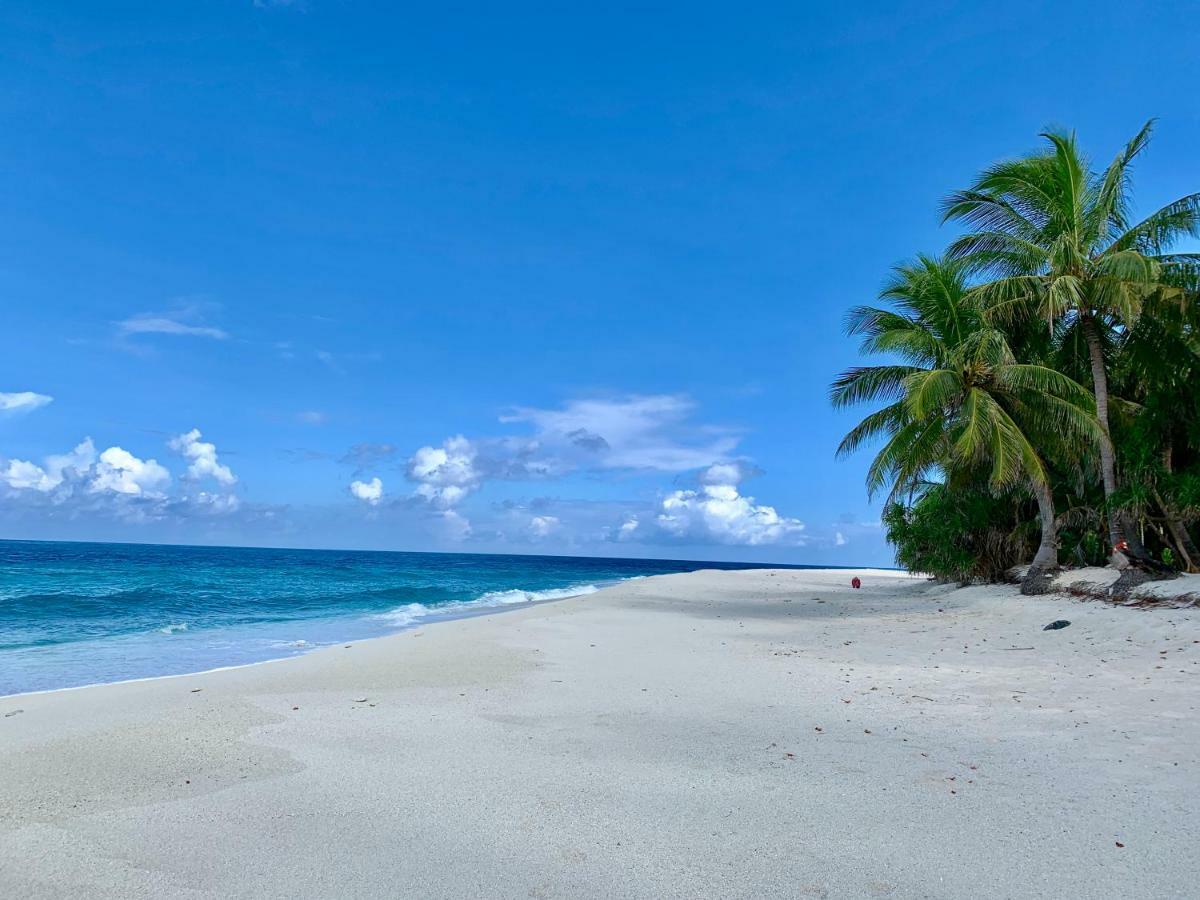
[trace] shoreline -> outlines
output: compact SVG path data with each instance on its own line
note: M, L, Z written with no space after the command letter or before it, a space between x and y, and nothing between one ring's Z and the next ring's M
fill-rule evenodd
M544 589L555 592L581 588L577 593L505 604L485 605L480 598L469 601L458 601L461 605L480 604L454 613L438 614L438 607L430 607L430 613L418 621L398 626L386 633L351 640L354 645L389 639L424 626L503 613L515 612L532 607L590 596L630 582L650 578L669 577L664 575L633 576L613 582L571 586L559 589ZM121 685L184 678L297 660L319 653L348 647L339 640L312 647L295 654L213 667L192 672L170 673L21 692L0 695L0 703L24 697ZM898 569L832 567L828 569L815 567L799 571L877 573L919 577ZM775 571L771 570L726 570L704 569L695 572L736 571Z
M384 633L350 640L355 644L387 639L429 625L515 611L543 604L559 602L593 594L638 578L662 576L632 576L620 581L582 586L579 592L552 597L490 605L482 603L482 598L458 602L464 607L455 612L439 614L438 607L430 607L429 614L416 621L399 625ZM191 677L301 659L310 655L347 646L340 640L309 647L291 655L274 657L186 672L171 673L28 691L0 695L0 703L23 697L112 686ZM545 590L570 590L571 588Z
M1200 790L1194 778L1200 609L1140 612L1060 597L1024 598L1005 585L956 589L895 571L763 569L652 576L589 594L458 619L260 665L18 696L23 713L0 721L0 894L32 897L79 895L234 897L346 896L888 896L1187 896L1200 871L1186 837L1200 824ZM1072 625L1047 633L1042 626L1061 617ZM846 583L862 571L862 591Z

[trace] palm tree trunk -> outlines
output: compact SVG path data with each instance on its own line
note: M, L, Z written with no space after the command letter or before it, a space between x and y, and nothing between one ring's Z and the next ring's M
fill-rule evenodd
M1039 548L1021 585L1021 594L1045 594L1050 590L1052 577L1058 566L1058 549L1057 526L1051 489L1047 483L1031 480L1031 486L1037 500L1041 525L1041 539Z
M1167 527L1173 538L1180 555L1184 570L1188 572L1196 572L1200 566L1200 554L1186 527L1174 514L1155 489L1154 498L1162 510L1166 518ZM1173 472L1173 448L1168 444L1163 451L1163 468L1169 474Z
M1112 508L1112 499L1118 487L1115 470L1115 452L1111 437L1109 422L1109 398L1107 374L1099 332L1094 317L1085 314L1081 323L1088 347L1092 374L1097 416L1104 434L1100 447L1101 469L1107 513L1110 544L1114 550L1121 545L1122 541L1127 543L1134 556L1146 557L1145 550L1135 528L1130 527L1127 517Z
M1169 516L1167 520L1167 526L1174 539L1180 553L1184 571L1194 573L1200 571L1200 553L1191 538L1185 526L1176 518Z

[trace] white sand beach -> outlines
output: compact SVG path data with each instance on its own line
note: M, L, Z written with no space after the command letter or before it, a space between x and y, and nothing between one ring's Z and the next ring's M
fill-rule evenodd
M700 572L633 581L592 595L451 622L280 662L197 675L0 699L0 897L638 897L1191 897L1200 881L1200 780L1196 768L1200 734L1200 610L1125 609L1062 597L1025 598L1007 586L951 589L892 571L780 571ZM1041 630L1056 618L1072 622L1060 631Z

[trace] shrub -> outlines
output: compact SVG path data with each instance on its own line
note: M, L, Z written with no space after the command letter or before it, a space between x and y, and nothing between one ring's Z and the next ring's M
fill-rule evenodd
M997 497L986 489L936 484L929 486L912 504L892 503L886 508L883 517L888 539L895 547L897 563L909 571L931 574L940 580L967 583L977 580L999 581L1004 579L1007 571L1028 556L1031 515L1021 516L1025 502L1010 494Z

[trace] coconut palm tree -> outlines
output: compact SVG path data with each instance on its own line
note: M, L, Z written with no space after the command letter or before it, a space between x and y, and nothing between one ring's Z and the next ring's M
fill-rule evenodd
M1194 507L1200 476L1194 455L1200 444L1200 399L1195 386L1200 383L1200 303L1180 304L1151 297L1135 326L1122 334L1114 360L1115 390L1123 397L1137 404L1137 415L1117 431L1122 435L1123 488L1124 508L1135 510L1171 551L1184 571L1200 573L1200 551L1189 533L1188 522L1198 518ZM1184 471L1176 471L1177 460L1184 462Z
M1042 135L1049 145L1045 150L988 167L969 189L951 194L943 204L943 220L961 222L972 230L951 244L950 257L964 261L970 274L992 278L974 289L993 321L1003 323L1036 315L1053 327L1064 325L1080 328L1088 351L1097 416L1102 427L1098 450L1112 544L1115 549L1128 542L1134 555L1145 556L1135 531L1111 506L1118 484L1109 420L1108 362L1105 351L1106 337L1133 326L1149 296L1186 298L1200 276L1200 254L1168 252L1182 236L1200 236L1200 192L1184 196L1136 223L1130 217L1130 175L1133 162L1148 146L1153 120L1130 141L1103 173L1092 172L1072 133L1051 130Z
M835 407L887 399L887 405L871 414L847 434L839 446L838 455L849 454L871 439L887 438L868 470L867 489L872 494L890 483L890 499L913 490L930 478L969 468L986 467L988 483L997 491L1024 482L1037 500L1042 539L1022 589L1031 593L1045 588L1048 573L1057 566L1057 525L1048 469L1036 445L1054 449L1057 458L1067 458L1101 434L1088 392L1068 377L1046 366L1017 363L1003 334L986 323L979 301L966 290L965 263L922 256L913 264L898 267L881 295L891 308L857 307L848 314L847 331L863 336L862 352L898 356L901 363L847 369L833 384L830 395Z

